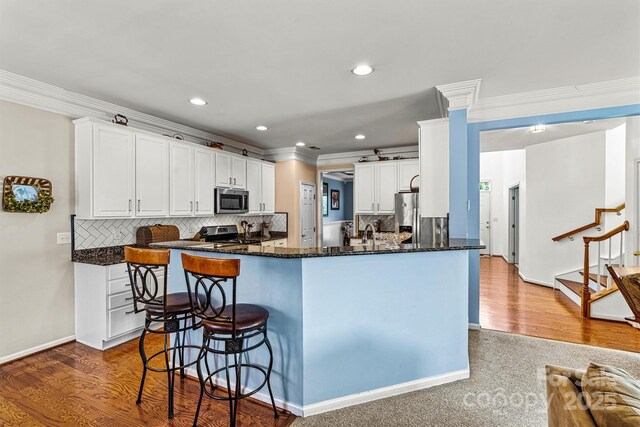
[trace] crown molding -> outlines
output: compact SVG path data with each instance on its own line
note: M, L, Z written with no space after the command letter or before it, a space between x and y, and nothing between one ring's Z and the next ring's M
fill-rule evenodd
M87 96L0 69L0 99L68 116L74 119L85 117L90 117L110 121L116 113L125 115L133 127L156 133L164 134L169 133L173 134L180 133L187 141L202 143L209 141L221 142L225 144L225 149L232 147L239 151L244 149L259 156L264 155L264 150L232 139L170 121L115 104Z
M325 166L356 163L364 157L368 158L371 157L377 157L373 152L373 150L364 150L358 151L319 155L317 161L317 166ZM384 149L380 149L381 155L388 156L401 155L405 157L418 157L418 144L414 146L394 147Z
M444 124L448 124L449 120L448 118L442 118L440 119L432 119L419 121L417 122L418 126L422 127L435 126Z
M469 107L477 102L481 83L481 79L475 79L466 81L436 86L438 104L442 117L448 117L448 111L463 109L468 109ZM446 112L444 106L447 105Z
M285 148L280 148L265 150L264 155L264 160L276 162L296 160L315 166L317 161L318 156L307 148L299 147L283 147Z
M468 122L479 122L575 111L624 105L640 104L640 76L628 78L548 89L479 99L468 111Z

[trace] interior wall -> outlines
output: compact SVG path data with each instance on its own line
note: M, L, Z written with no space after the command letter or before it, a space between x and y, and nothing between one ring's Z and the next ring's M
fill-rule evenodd
M583 265L583 246L582 239L569 240L565 239L560 242L551 241L553 237L592 221L595 208L603 205L605 201L605 131L528 146L526 150L526 197L522 209L526 214L526 220L521 223L521 230L525 230L525 237L521 235L520 274L530 281L551 286L556 275L578 269ZM598 254L592 251L594 265Z
M74 285L73 266L70 260L70 245L56 245L56 232L70 232L70 216L74 208L74 127L69 118L62 115L43 111L0 100L0 176L17 175L45 178L52 182L54 202L49 212L41 214L11 213L0 211L0 322L0 361L34 348L74 336Z
M353 220L353 215L352 208L353 186L352 182L345 182L324 177L323 184L328 184L328 202L329 204L328 215L322 219L327 222L334 221ZM335 190L339 191L339 209L335 210L331 209L331 190Z
M315 184L317 179L316 175L317 171L315 166L296 160L288 160L276 163L275 173L276 177L276 198L275 207L277 212L289 212L288 237L288 247L300 247L300 186L301 182ZM318 193L321 195L321 190L316 183L316 204L314 212L317 212Z

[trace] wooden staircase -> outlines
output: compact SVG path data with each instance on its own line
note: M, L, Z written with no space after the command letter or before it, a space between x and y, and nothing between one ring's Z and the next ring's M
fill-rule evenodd
M608 318L623 321L628 308L626 303L620 294L618 287L606 272L606 266L613 266L612 249L612 238L620 235L620 250L617 263L624 265L623 249L624 233L629 230L629 222L625 220L623 224L599 236L583 236L584 248L584 261L582 270L559 275L555 279L555 288L560 290L573 301L581 305L583 317L591 317L595 310L594 317ZM614 212L620 215L620 211L625 208L623 204L615 208L600 208L596 209L595 221L553 238L554 241L560 241L566 238L574 241L574 235L595 227L599 231L603 213ZM590 247L591 243L597 243L598 264L591 267ZM602 263L602 241L608 246L609 255L608 262Z

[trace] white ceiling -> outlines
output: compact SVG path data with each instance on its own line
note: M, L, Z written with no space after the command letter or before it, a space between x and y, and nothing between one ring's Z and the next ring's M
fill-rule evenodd
M624 124L625 118L618 118L612 119L584 122L565 123L545 126L545 131L538 133L531 133L530 127L515 128L509 129L481 132L480 139L480 144L481 152L501 151L522 149L530 145L586 134L613 129Z
M63 88L265 148L291 147L299 139L328 153L406 145L417 141L416 121L438 117L434 85L482 78L481 98L635 76L640 75L640 3L636 0L538 0L534 1L510 0L473 1L463 0L320 0L221 1L115 0L96 2L81 0L0 0L0 68ZM356 77L348 71L361 61L371 63L377 71L367 77ZM194 107L186 101L196 95L210 101L206 107ZM266 124L270 129L263 134L255 130L257 124ZM353 140L357 132L368 136L362 141Z

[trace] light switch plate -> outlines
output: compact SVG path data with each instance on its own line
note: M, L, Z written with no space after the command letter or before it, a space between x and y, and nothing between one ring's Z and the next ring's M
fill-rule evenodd
M118 241L122 240L122 233L121 229L117 227L113 227L113 239L114 241Z
M69 232L60 232L62 233L57 233L57 243L58 245L69 244L71 243L71 233Z

